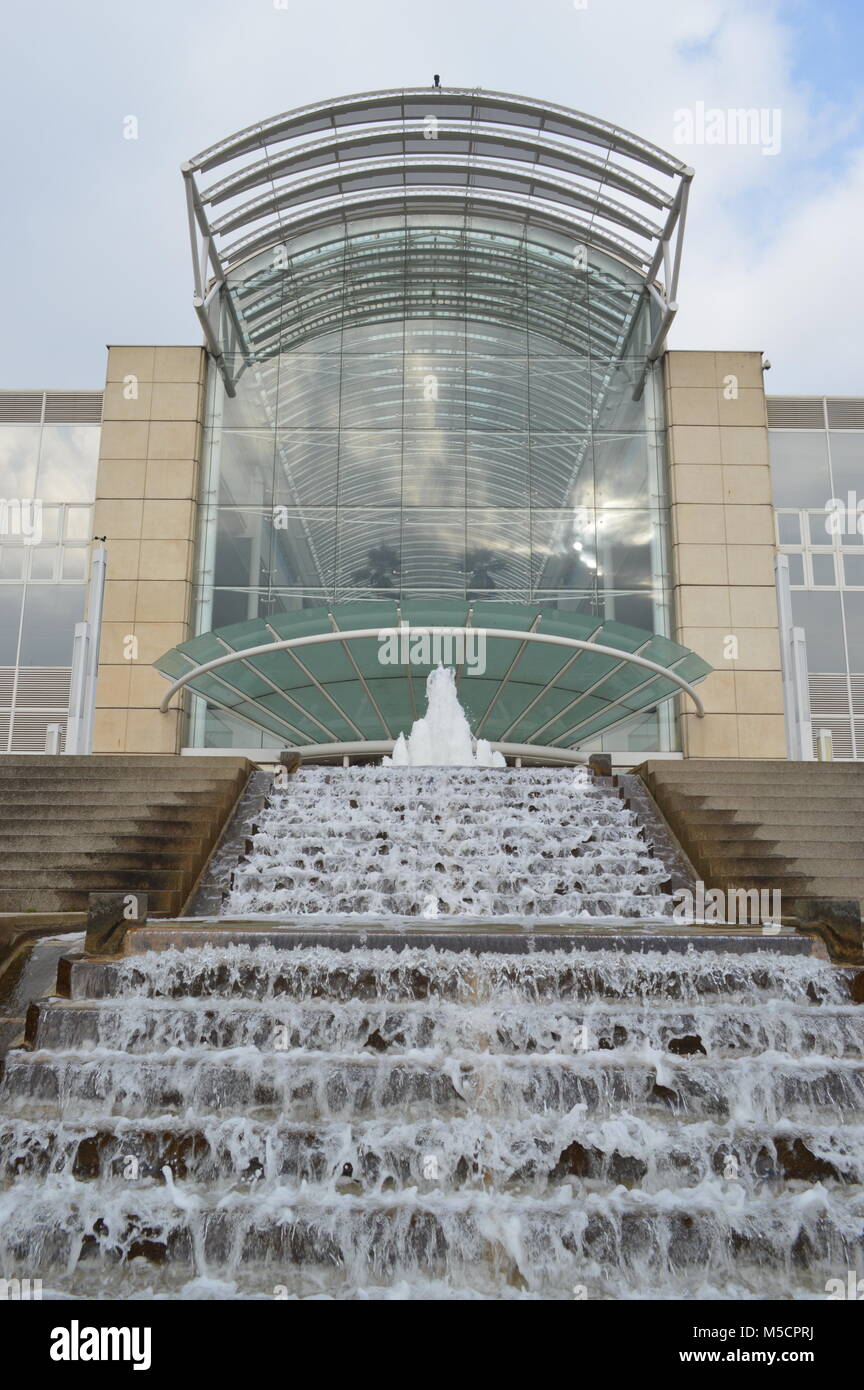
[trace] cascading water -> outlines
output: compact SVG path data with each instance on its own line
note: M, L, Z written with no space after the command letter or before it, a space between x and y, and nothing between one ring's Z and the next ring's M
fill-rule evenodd
M710 937L694 949L669 926L646 926L645 918L669 918L666 875L622 801L582 771L480 767L466 727L434 726L405 740L401 766L303 770L272 795L225 905L223 922L134 930L124 959L71 961L62 997L42 1002L28 1017L28 1047L8 1053L0 1091L0 1275L43 1280L45 1296L582 1299L824 1298L827 1280L864 1275L864 1014L849 990L854 974L812 957L808 938L780 933L732 950ZM610 915L625 929L611 944Z
M453 671L440 665L427 678L427 711L425 716L415 721L407 739L400 733L394 747L392 758L384 757L384 766L457 766L502 767L506 765L503 755L492 750L487 740L473 740L467 717L459 701Z
M288 946L276 932L270 944L148 949L149 928L137 935L135 953L118 962L79 962L72 970L69 999L44 1004L31 1033L33 1051L12 1051L6 1062L0 1130L0 1264L6 1277L42 1277L45 1290L84 1296L503 1298L824 1298L826 1281L861 1268L864 1207L864 1028L845 972L801 953L805 940L766 944L763 953L579 950L517 954Z

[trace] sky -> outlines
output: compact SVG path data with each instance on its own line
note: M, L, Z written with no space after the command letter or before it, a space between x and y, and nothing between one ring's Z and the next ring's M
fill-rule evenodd
M436 71L444 84L514 92L572 107L633 130L695 167L672 348L763 350L771 361L768 393L864 395L862 244L864 240L864 5L861 0L445 0L410 4L403 0L145 0L43 0L6 9L0 61L3 205L0 222L5 330L0 336L0 389L100 389L108 343L198 343L180 163L238 129L296 106L358 91L430 84ZM752 145L698 140L699 110L720 134L728 128L727 111L753 107L764 113L764 137ZM691 141L681 112L695 115ZM138 139L124 138L132 115Z

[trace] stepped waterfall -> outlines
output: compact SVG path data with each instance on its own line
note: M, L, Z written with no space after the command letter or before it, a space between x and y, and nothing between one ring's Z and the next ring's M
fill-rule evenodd
M6 1277L39 1275L50 1297L588 1300L821 1299L829 1279L864 1273L864 1014L849 990L853 974L813 955L810 939L793 933L698 936L672 923L667 871L617 792L580 769L496 767L490 751L469 743L473 761L431 766L428 731L403 741L389 767L304 768L271 791L217 920L136 927L118 959L70 956L57 994L31 1008L25 1045L7 1054L0 1089L0 1265Z

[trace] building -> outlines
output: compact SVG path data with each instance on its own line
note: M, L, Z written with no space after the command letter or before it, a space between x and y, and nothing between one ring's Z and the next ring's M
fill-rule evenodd
M286 113L226 139L184 165L202 346L111 346L103 392L0 394L0 495L7 501L0 557L7 640L2 654L7 748L37 752L66 707L73 627L82 615L87 538L105 535L107 554L93 748L106 754L241 749L259 757L289 745L317 758L381 753L421 710L430 654L411 645L385 660L382 634L408 626L484 633L484 668L456 659L461 695L474 729L513 757L566 760L600 748L631 764L646 755L785 758L788 703L797 697L774 570L778 544L790 554L793 623L806 628L814 724L832 730L836 757L864 754L864 659L856 582L861 535L823 535L829 499L852 487L864 420L861 401L766 399L762 352L676 352L664 346L675 310L691 169L630 132L545 102L477 90L421 89L368 93ZM42 541L22 534L28 501L42 506ZM51 465L67 438L74 431L75 465Z

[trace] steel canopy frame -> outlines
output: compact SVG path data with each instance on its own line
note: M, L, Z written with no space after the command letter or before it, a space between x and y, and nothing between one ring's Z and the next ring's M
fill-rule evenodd
M228 279L249 259L309 229L358 217L460 211L467 220L490 211L527 231L532 225L572 236L574 246L593 248L619 262L642 284L642 300L651 300L656 325L634 396L640 397L650 365L659 357L675 313L691 168L632 133L577 111L515 95L474 89L412 88L364 93L289 111L232 135L183 164L193 266L194 306L229 395L235 395L235 360L248 365L259 352L228 289ZM615 234L622 225L639 236L641 246ZM223 177L205 187L201 176L224 167ZM227 233L251 227L242 240L227 244ZM637 320L635 312L625 332L622 356ZM666 214L661 227L653 221L658 209ZM445 152L438 156L435 141L440 137ZM266 189L244 203L243 194ZM615 200L603 193L614 188Z
M534 642L580 652L584 651L615 658L621 667L630 663L666 679L692 700L698 718L704 717L704 706L693 685L675 671L635 652L628 652L592 641L521 629L415 624L404 622L398 626L390 628L339 629L280 640L235 650L192 667L170 685L160 704L160 712L166 713L174 696L194 680L236 662L248 664L250 658L285 651L294 656L296 649L337 642L347 646L351 639L377 638L393 635L406 638L417 635L497 638L525 643ZM372 744L364 739L361 744L344 745L336 743L325 745L333 751L371 751ZM523 753L532 752L534 756L543 757L547 745L530 743L520 746ZM627 710L622 698L609 703L611 708L620 705L625 712L621 718L629 718L638 711ZM567 708L571 708L590 692L582 692ZM555 683L559 672L548 681L541 694ZM509 752L516 745L492 745ZM341 711L346 723L352 726L352 721ZM657 704L673 695L659 696ZM570 729L567 736L574 734L579 724ZM281 719L267 711L271 718ZM330 702L340 709L329 695Z

